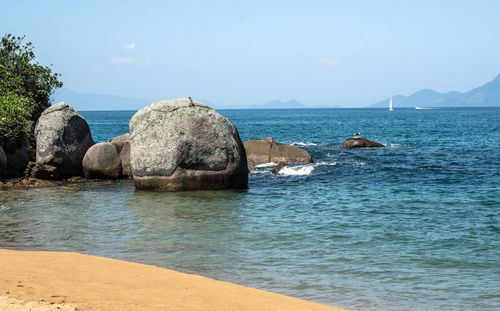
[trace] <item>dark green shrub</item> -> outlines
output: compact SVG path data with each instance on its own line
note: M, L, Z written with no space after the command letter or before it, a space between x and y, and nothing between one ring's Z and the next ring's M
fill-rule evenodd
M44 110L50 106L50 96L55 89L62 86L62 82L58 81L59 74L53 73L50 67L40 65L35 60L35 56L31 42L23 43L24 37L17 37L7 34L1 38L0 45L0 143L6 151L10 151L24 144L29 147L34 148L33 128L36 121Z

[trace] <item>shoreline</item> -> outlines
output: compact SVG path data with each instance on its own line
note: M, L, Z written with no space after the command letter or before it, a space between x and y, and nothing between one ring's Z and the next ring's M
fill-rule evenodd
M194 274L188 274L154 266L70 252L24 251L0 249L0 309L8 311L21 310L103 310L222 310L309 310L314 311L319 310L342 311L342 309L270 292L212 279Z

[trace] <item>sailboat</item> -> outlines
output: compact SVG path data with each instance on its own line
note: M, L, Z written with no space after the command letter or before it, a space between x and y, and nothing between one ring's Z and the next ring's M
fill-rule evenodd
M389 111L393 111L394 109L393 108L392 101L392 97L391 97L389 105Z

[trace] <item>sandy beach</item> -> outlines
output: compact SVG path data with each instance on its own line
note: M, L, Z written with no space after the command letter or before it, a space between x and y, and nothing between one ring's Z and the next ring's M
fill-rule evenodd
M158 267L74 253L0 250L0 310L10 311L17 310L49 311L58 310L207 310L343 310L335 307L323 305L265 291L216 280L196 275L182 273Z

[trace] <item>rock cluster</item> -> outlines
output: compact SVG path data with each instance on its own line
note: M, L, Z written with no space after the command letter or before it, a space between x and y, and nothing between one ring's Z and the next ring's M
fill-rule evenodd
M156 102L138 111L132 118L129 124L130 130L130 161L133 178L137 189L166 191L208 189L246 188L248 180L248 171L245 150L235 126L227 119L205 104L190 99L180 98L178 99Z
M296 163L313 163L312 158L306 150L296 147L276 142L272 137L268 137L257 140L249 140L244 142L244 146L246 151L248 163L248 167L253 171L257 165L273 162L275 163L284 162L285 164Z
M249 170L255 170L255 166L269 162L280 163L270 171L275 174L291 163L312 163L313 159L306 150L277 142L271 137L242 142L238 132L233 123L210 107L192 99L179 98L171 100L156 102L138 111L129 122L130 134L124 134L105 142L95 144L88 125L84 118L66 103L62 102L50 107L43 112L35 127L36 149L36 162L29 162L30 158L28 150L23 146L7 154L0 145L0 177L4 177L10 172L24 171L24 179L11 180L1 184L0 188L48 185L47 180L59 181L66 178L78 178L83 175L88 179L114 179L132 177L137 189L161 191L242 188L247 188ZM386 147L382 144L356 135L347 139L340 145L344 148L357 148Z

